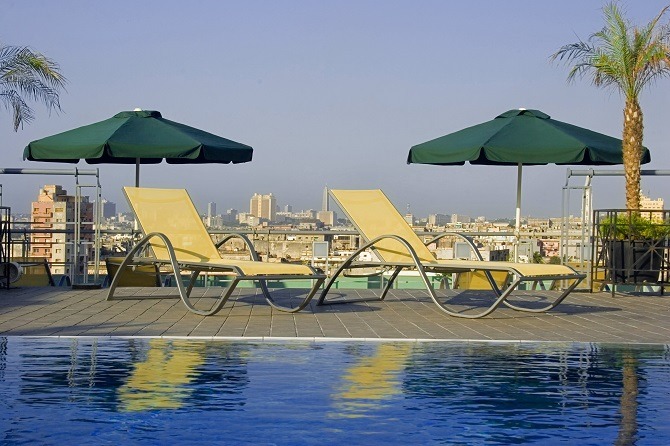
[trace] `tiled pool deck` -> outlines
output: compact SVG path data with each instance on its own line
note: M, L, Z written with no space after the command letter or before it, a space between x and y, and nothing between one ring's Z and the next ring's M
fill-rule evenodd
M482 319L473 320L451 317L443 314L422 290L393 290L385 301L317 306L314 299L310 307L294 315L273 310L255 290L242 288L216 316L202 317L189 312L178 298L129 299L105 301L107 289L79 290L62 287L0 289L0 336L84 336L229 338L268 339L300 338L305 339L372 339L498 341L535 341L670 344L670 296L646 295L618 295L614 298L608 293L573 293L560 305L550 312L538 314L522 313L501 307L491 315ZM175 288L157 289L123 289L125 295L157 293L177 293ZM222 288L196 288L193 295L205 298L218 295ZM372 295L369 290L337 290L353 298Z

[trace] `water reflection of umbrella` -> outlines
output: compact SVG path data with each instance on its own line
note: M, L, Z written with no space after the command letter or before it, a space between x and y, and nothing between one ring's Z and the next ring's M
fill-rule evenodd
M35 161L75 163L84 158L89 164L107 163L136 164L136 186L139 186L139 165L160 163L164 158L168 163L178 164L193 163L241 163L251 161L253 149L249 146L226 139L204 131L162 118L159 111L138 110L120 112L112 118L33 141L24 150L24 159Z
M518 165L516 219L515 234L518 240L520 224L521 182L522 165L563 164L590 165L609 165L622 164L622 141L587 129L552 119L547 115L537 110L518 109L508 111L491 120L412 147L409 152L407 163L443 165L463 165L466 161L472 164L497 165ZM641 163L647 163L651 160L649 152L645 147L641 157Z

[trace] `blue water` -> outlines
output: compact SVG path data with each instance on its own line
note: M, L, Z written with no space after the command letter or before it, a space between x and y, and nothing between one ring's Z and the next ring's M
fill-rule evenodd
M0 338L0 443L4 445L27 444L114 444L332 445L383 444L396 445L433 444L615 444L670 445L670 351L667 346L645 347L586 344L549 344L302 342L279 343L143 339L92 339Z

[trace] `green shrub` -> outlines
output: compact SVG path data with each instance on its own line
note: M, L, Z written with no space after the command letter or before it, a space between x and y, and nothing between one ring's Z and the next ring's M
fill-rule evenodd
M623 214L617 214L616 217L607 217L601 220L598 228L600 236L604 238L620 240L633 239L661 239L670 235L670 222L655 222L650 219L636 212L631 212Z

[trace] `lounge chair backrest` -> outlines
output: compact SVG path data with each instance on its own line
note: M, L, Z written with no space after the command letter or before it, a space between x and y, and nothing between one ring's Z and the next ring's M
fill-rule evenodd
M218 251L205 227L186 190L182 189L164 189L129 187L124 187L124 193L136 217L141 230L146 234L157 232L165 234L173 246L177 259L192 261L203 261L220 258ZM155 255L158 259L169 259L167 247L157 238L150 243Z
M436 262L435 257L409 225L395 207L381 190L331 190L330 193L344 213L364 238L368 241L384 235L396 235L406 240L416 252L422 262ZM402 262L413 262L405 247L399 242L392 239L382 241L375 246L376 253L382 261L395 263Z

